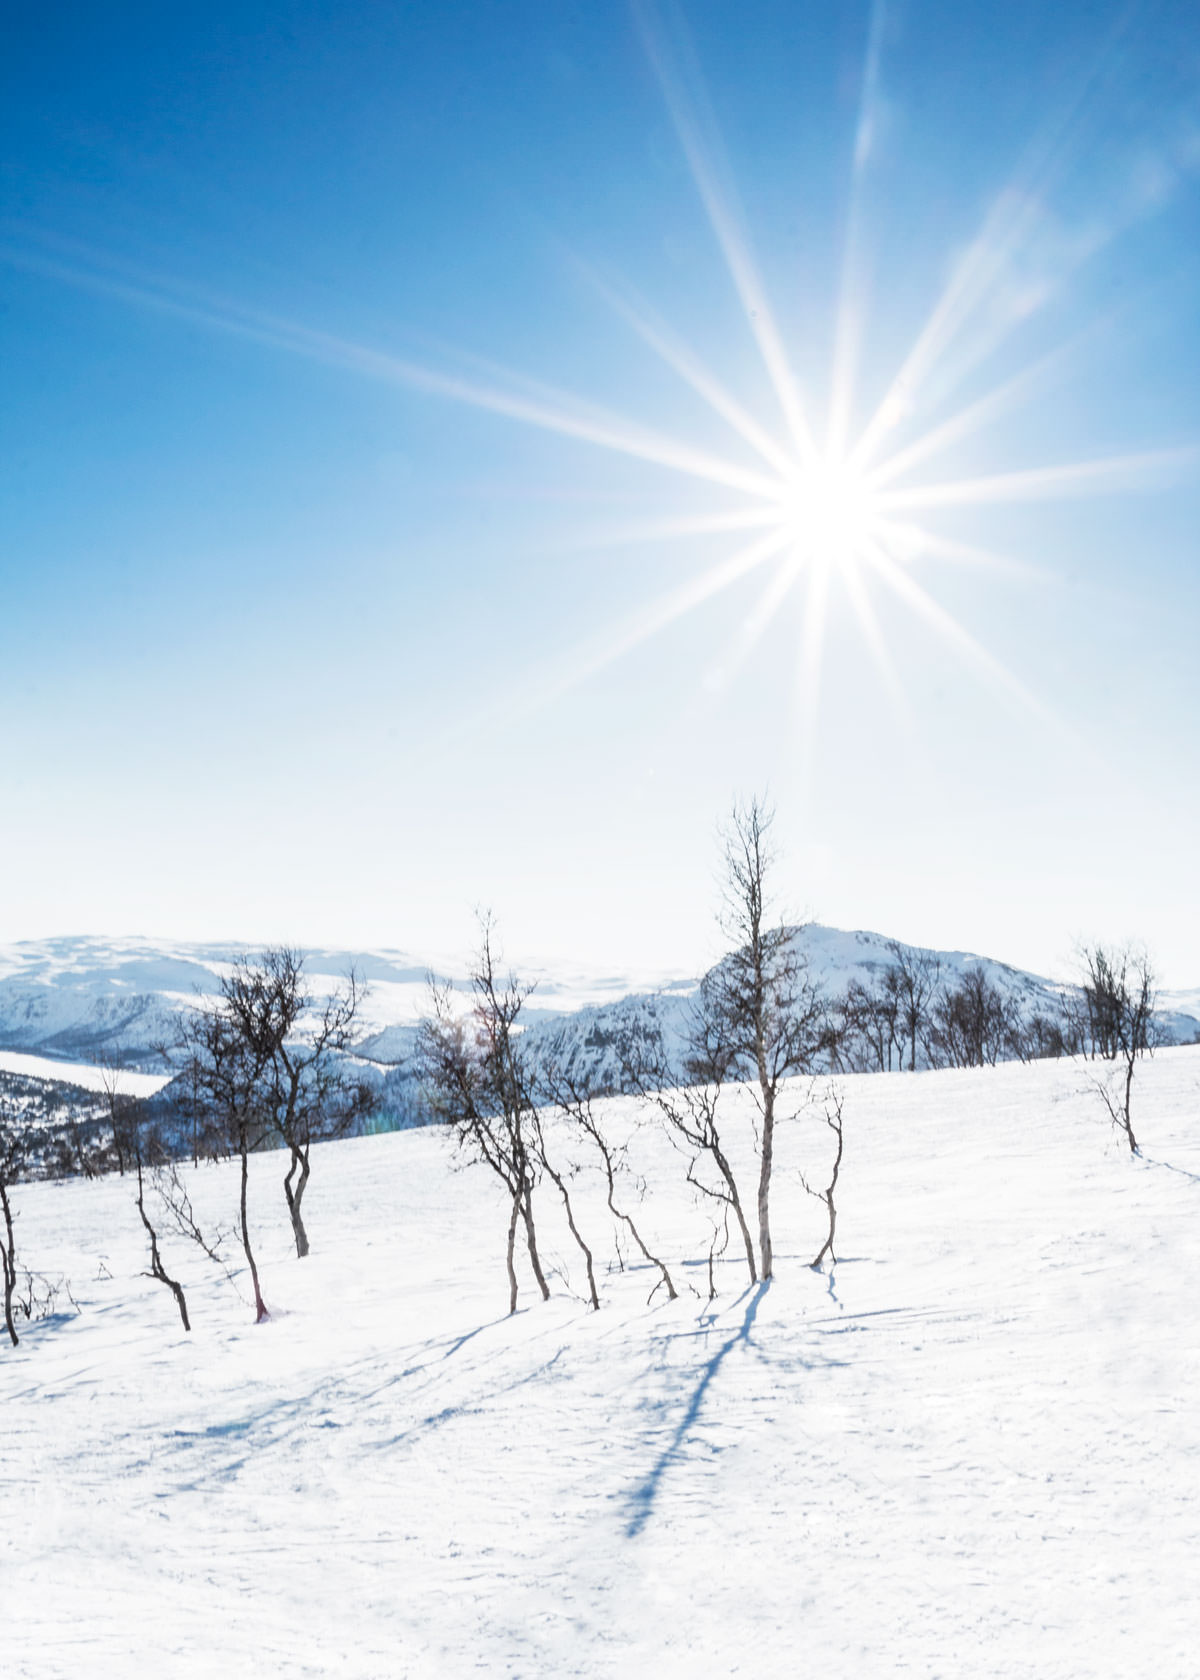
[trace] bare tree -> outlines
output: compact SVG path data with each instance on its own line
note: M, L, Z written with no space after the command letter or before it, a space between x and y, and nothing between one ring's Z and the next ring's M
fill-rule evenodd
M111 1133L111 1144L119 1175L124 1176L128 1162L137 1150L137 1101L123 1089L123 1059L118 1051L103 1049L96 1054Z
M339 1135L372 1100L371 1092L348 1074L343 1054L350 1046L363 991L353 972L341 989L318 1008L304 979L302 955L284 946L267 949L259 959L239 958L221 980L217 996L194 1011L182 1029L187 1058L181 1076L191 1098L194 1158L198 1158L200 1125L240 1159L239 1231L252 1283L257 1321L268 1318L250 1231L248 1204L249 1156L275 1141L289 1150L284 1190L298 1257L307 1256L310 1244L301 1208L311 1173L311 1145L316 1138Z
M49 1129L31 1121L18 1105L0 1097L0 1280L3 1286L4 1326L13 1347L20 1345L15 1323L19 1311L27 1320L48 1310L58 1286L51 1283L38 1303L38 1286L48 1281L18 1264L15 1221L12 1199L12 1185L36 1170L39 1162L44 1163L52 1141ZM18 1293L19 1281L23 1288L23 1299Z
M1057 1059L1079 1053L1083 1040L1076 1034L1072 1015L1068 1009L1051 1007L1050 1011L1035 1010L1023 1021L1015 1040L1015 1048L1020 1059L1027 1061L1053 1058Z
M1147 952L1129 947L1112 948L1097 944L1080 950L1086 974L1082 988L1094 1054L1123 1065L1115 1088L1106 1080L1094 1080L1115 1127L1122 1133L1132 1153L1139 1153L1131 1116L1132 1087L1137 1059L1152 1049L1154 1041L1155 975Z
M16 1248L13 1213L10 1196L10 1185L20 1166L24 1153L20 1122L9 1124L7 1115L0 1127L0 1213L4 1227L0 1235L0 1268L2 1272L5 1326L12 1346L16 1347L20 1342L15 1326L14 1300L17 1278Z
M824 1012L799 944L799 930L771 917L770 878L776 855L768 839L775 812L755 796L747 805L735 804L724 836L722 929L735 941L732 952L705 978L700 994L702 1044L697 1062L704 1073L720 1062L722 1078L746 1080L754 1093L759 1115L757 1213L761 1277L769 1280L773 1272L770 1200L778 1100L783 1082L809 1068L821 1038Z
M567 1180L568 1175L557 1163L548 1147L542 1109L536 1104L530 1115L531 1138L538 1168L554 1185L562 1201L569 1230L584 1259L590 1306L598 1311L600 1306L595 1276L593 1253L578 1226Z
M710 1303L717 1296L715 1265L716 1261L723 1256L728 1246L729 1236L728 1214L729 1209L727 1205L718 1217L710 1215L710 1238L706 1261L708 1291L707 1298Z
M318 1007L305 980L303 955L289 947L268 948L257 960L240 959L221 985L221 1007L259 1070L259 1107L268 1125L290 1152L284 1190L298 1258L306 1257L311 1248L301 1209L311 1173L312 1141L343 1134L374 1104L370 1087L348 1075L345 1054L352 1047L364 990L353 969L342 987Z
M723 1207L713 1251L730 1214L741 1236L752 1283L772 1277L773 1259L770 1200L779 1105L785 1081L811 1068L816 1055L836 1053L836 1028L831 1030L824 1004L810 980L800 940L803 929L775 920L770 903L770 877L775 858L767 836L774 813L757 797L746 805L736 804L723 835L722 903L719 920L734 949L703 979L684 1025L682 1051L677 1057L667 1049L660 1020L639 1021L620 1046L624 1087L651 1101L665 1123L668 1137L688 1159L687 1176L699 1194ZM722 1096L734 1081L747 1087L755 1104L757 1256L746 1213L746 1206L723 1134Z
M191 1329L185 1294L181 1284L166 1271L161 1255L158 1232L146 1206L142 1136L136 1128L133 1135L134 1160L136 1175L136 1204L149 1244L149 1270L146 1275L163 1284L171 1291L179 1311L184 1331L190 1333Z
M261 1323L269 1317L261 1288L248 1217L249 1157L269 1141L275 1119L263 1099L264 1083L269 1077L269 1060L240 1031L224 989L232 983L232 978L222 983L222 994L215 1001L195 1009L183 1024L183 1042L188 1058L186 1074L197 1103L203 1106L207 1122L217 1128L240 1163L239 1204L239 1233L253 1288L256 1321Z
M103 1176L106 1168L106 1152L103 1139L103 1126L93 1107L70 1100L65 1107L55 1141L59 1174L65 1176L76 1174L87 1179Z
M703 993L690 1022L688 1056L682 1073L673 1064L662 1042L661 1030L625 1042L621 1047L624 1086L649 1102L661 1117L669 1140L686 1160L686 1178L700 1196L719 1205L722 1211L714 1232L724 1231L728 1240L728 1216L732 1212L741 1236L751 1283L759 1282L754 1243L745 1213L745 1204L723 1135L721 1102L728 1062L722 1023L712 1021L704 1011ZM710 1275L717 1238L715 1233L709 1257Z
M832 1264L837 1263L834 1248L837 1217L835 1197L842 1163L844 1142L842 1093L835 1087L831 1087L824 1104L824 1122L835 1137L835 1150L828 1183L823 1190L813 1190L802 1174L801 1181L807 1192L825 1203L828 1221L827 1235L811 1266L815 1270L820 1268L827 1253Z
M996 1064L1005 1054L1016 1054L1022 1027L1019 1005L991 980L982 964L975 963L963 968L957 985L944 990L937 996L931 1012L930 1047L932 1058L957 1067L979 1067Z
M153 1173L153 1184L157 1202L173 1229L198 1247L209 1260L222 1268L231 1279L222 1250L225 1242L232 1233L220 1228L208 1233L200 1224L176 1162L169 1159L155 1166Z
M167 1099L174 1109L178 1121L187 1127L193 1168L198 1167L202 1156L215 1160L229 1153L230 1145L227 1129L219 1124L200 1076L200 1067L189 1047L185 1032L183 1048L188 1051L183 1067L177 1067L177 1053L181 1046L159 1045L158 1051L166 1065L175 1072L168 1089Z
M893 960L890 966L891 990L897 1001L897 1030L908 1046L910 1071L916 1070L919 1043L923 1043L927 1035L930 1010L939 988L941 965L938 955L930 950L907 946L893 939L887 944Z
M592 1145L600 1157L605 1178L607 1206L618 1226L624 1226L644 1259L659 1271L660 1277L650 1294L650 1300L660 1287L665 1287L669 1300L678 1298L669 1270L663 1260L651 1252L631 1214L617 1203L617 1175L622 1163L623 1151L618 1149L608 1136L595 1110L593 1095L576 1076L551 1064L542 1068L541 1081L547 1102Z
M543 1299L550 1298L538 1248L532 1197L545 1156L539 1145L534 1081L521 1045L520 1016L530 988L522 987L511 974L503 980L498 973L492 919L481 917L481 937L471 976L472 1005L464 1016L457 1010L453 990L430 979L432 1013L420 1029L417 1060L430 1113L450 1126L460 1149L468 1159L487 1165L504 1186L509 1202L506 1262L510 1291L510 1313L515 1312L519 1293L515 1256L517 1226L523 1224L530 1265Z
M848 983L839 1003L841 1018L841 1055L858 1071L891 1072L896 1058L902 1058L901 1002L895 970L887 968L871 985L852 978Z

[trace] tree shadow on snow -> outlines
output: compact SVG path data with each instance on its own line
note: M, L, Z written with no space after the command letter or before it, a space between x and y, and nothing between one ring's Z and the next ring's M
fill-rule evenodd
M1200 1174L1195 1173L1171 1163L1147 1156L1143 1154L1141 1159L1148 1165L1160 1167L1180 1175L1196 1183L1200 1183Z
M466 1345L491 1328L508 1322L508 1315L449 1338L434 1337L419 1345L403 1368L379 1380L380 1354L373 1353L321 1376L309 1386L302 1382L289 1393L273 1393L256 1408L205 1426L171 1428L166 1437L186 1460L200 1456L200 1465L193 1476L176 1484L176 1491L187 1492L236 1479L247 1463L274 1449L284 1447L309 1430L343 1428L350 1421L360 1425L389 1403L394 1389L417 1397L435 1384L441 1366L461 1353ZM416 1417L406 1429L385 1431L363 1443L364 1448L386 1449L458 1415L467 1415L474 1409L463 1404ZM539 1371L521 1380L529 1380L553 1366L561 1355L561 1348ZM214 1458L214 1449L226 1448L230 1456Z
M740 1300L750 1297L741 1323L700 1368L700 1376L681 1419L644 1480L633 1492L630 1500L634 1511L625 1531L630 1538L642 1533L653 1511L664 1476L697 1421L708 1392L729 1355L737 1346L748 1346L760 1303L770 1286L768 1282L762 1282L746 1290Z

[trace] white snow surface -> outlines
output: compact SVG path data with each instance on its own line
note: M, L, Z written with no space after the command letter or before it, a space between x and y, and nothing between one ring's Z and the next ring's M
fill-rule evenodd
M116 1068L109 1070L98 1066L57 1060L23 1053L0 1050L0 1073L10 1073L26 1078L67 1083L89 1092L102 1093L108 1090L110 1080L114 1083L117 1094L143 1098L154 1095L169 1083L171 1075L156 1075Z
M544 1244L557 1269L547 1305L523 1272L520 1311L507 1317L503 1204L483 1169L454 1170L448 1137L429 1130L317 1146L308 1206L313 1255L290 1254L278 1155L254 1158L251 1197L271 1321L256 1327L244 1298L194 1251L167 1240L165 1258L187 1283L195 1330L184 1336L168 1291L141 1276L146 1257L128 1180L18 1185L14 1197L25 1260L68 1276L79 1310L28 1328L19 1349L0 1348L5 1523L0 1528L4 1674L31 1680L284 1676L910 1676L930 1680L1177 1680L1194 1673L1200 1640L1200 1350L1194 1309L1200 1265L1200 1049L1182 1048L1139 1065L1133 1095L1144 1157L1121 1148L1081 1062L842 1079L846 1137L836 1269L813 1273L822 1209L799 1188L799 1171L819 1182L830 1141L816 1105L779 1127L775 1281L752 1290L731 1243L715 1303L703 1299L707 1223L683 1183L681 1161L650 1127L630 1132L634 1161L649 1183L637 1216L688 1287L670 1304L643 1263L618 1272L595 1173L579 1173L580 1218L601 1259L602 1311L587 1311L566 1226L543 1191ZM205 1217L233 1218L237 1171L224 1163L185 1173ZM629 1132L634 1110L622 1101L607 1109L614 1131Z

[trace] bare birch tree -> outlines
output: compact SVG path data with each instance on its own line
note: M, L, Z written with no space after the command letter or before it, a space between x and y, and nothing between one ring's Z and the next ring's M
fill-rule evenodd
M136 1183L136 1204L140 1219L147 1236L149 1249L149 1270L146 1275L161 1283L171 1291L178 1309L184 1331L190 1333L191 1327L185 1294L181 1283L168 1273L162 1260L158 1230L146 1206L143 1140L141 1132L135 1126L132 1137Z
M130 1159L137 1149L138 1104L123 1088L123 1059L119 1053L110 1049L103 1049L96 1055L110 1127L112 1148L119 1174L123 1177Z
M629 1211L617 1203L617 1179L623 1163L624 1151L616 1146L608 1135L596 1110L594 1096L576 1076L551 1064L541 1069L541 1082L546 1102L556 1110L599 1155L605 1179L607 1207L618 1227L624 1227L643 1258L660 1273L659 1280L651 1291L649 1299L664 1286L670 1300L677 1300L677 1292L666 1263L651 1251Z
M756 1203L761 1278L767 1280L774 1274L770 1203L778 1103L784 1082L809 1068L821 1038L824 1009L810 978L800 943L801 929L772 918L771 873L777 858L768 838L775 812L756 796L747 805L735 804L724 836L722 929L735 941L733 951L704 979L700 1000L702 1042L692 1063L709 1072L719 1063L723 1079L735 1078L749 1083L758 1109L758 1179Z
M5 1115L0 1115L0 1250L0 1269L2 1273L4 1318L5 1328L13 1348L20 1344L15 1325L14 1300L17 1278L16 1242L10 1187L23 1162L25 1153L22 1121Z
M938 992L941 968L940 959L932 950L911 947L892 939L887 945L893 959L891 964L892 990L898 1002L897 1030L908 1046L910 1071L916 1071L919 1050L927 1041L931 1009Z
M252 1283L257 1321L269 1316L262 1293L249 1222L249 1157L275 1141L289 1151L283 1187L298 1258L311 1250L301 1207L311 1174L311 1147L315 1139L342 1134L373 1101L372 1093L348 1072L345 1060L364 992L353 971L343 986L319 1006L306 983L302 955L287 946L266 949L259 959L239 958L221 980L217 997L195 1010L183 1026L187 1061L182 1073L193 1112L193 1153L202 1115L207 1134L215 1133L240 1161L239 1233Z
M1082 947L1081 954L1085 970L1083 994L1094 1055L1122 1064L1116 1087L1104 1078L1094 1081L1113 1123L1127 1143L1132 1154L1140 1153L1131 1118L1132 1090L1137 1060L1154 1047L1155 975L1147 952L1129 947L1112 948L1097 944Z
M811 1264L812 1269L819 1270L827 1253L832 1264L836 1264L835 1241L837 1218L836 1195L844 1151L843 1100L842 1092L832 1085L824 1102L823 1118L835 1141L835 1148L827 1185L821 1190L814 1190L802 1174L801 1182L808 1193L824 1203L827 1217L827 1231L823 1244Z
M578 1225L568 1183L570 1169L564 1170L549 1148L541 1105L536 1102L530 1117L532 1142L539 1171L553 1183L561 1199L569 1231L584 1260L589 1302L593 1310L599 1310L600 1304L596 1281L593 1252Z
M40 1315L38 1307L48 1310L58 1286L18 1262L15 1213L12 1198L13 1185L43 1167L52 1147L52 1131L30 1120L29 1114L0 1096L0 1281L3 1287L4 1327L13 1348L20 1344L15 1324L19 1313L27 1320ZM48 1286L38 1301L39 1284Z
M481 917L481 937L471 976L472 1003L464 1015L457 1007L453 988L430 980L431 1016L423 1023L418 1042L418 1064L430 1113L450 1127L464 1157L487 1166L503 1185L509 1204L506 1258L511 1313L516 1311L519 1289L515 1258L517 1228L522 1224L531 1268L543 1300L550 1296L538 1248L533 1198L541 1167L533 1077L522 1049L520 1015L530 988L521 986L512 974L503 979L498 972L492 921Z
M890 1072L897 1057L902 1065L904 1040L901 1024L902 1005L896 971L890 967L869 983L854 978L849 981L839 1002L842 1028L840 1049L857 1071Z
M249 1160L272 1137L273 1117L262 1096L269 1065L262 1052L239 1031L235 1012L230 1009L224 990L233 980L224 981L222 995L211 1003L194 1010L183 1025L183 1041L188 1057L186 1075L196 1102L202 1106L208 1123L219 1130L231 1152L237 1155L240 1168L238 1215L239 1234L252 1285L257 1323L270 1317L262 1292L251 1235L248 1204Z
M256 960L241 959L221 984L221 1006L259 1070L260 1106L267 1123L290 1153L283 1187L298 1258L307 1257L311 1247L301 1208L311 1174L312 1142L344 1134L374 1103L373 1091L348 1073L345 1056L352 1046L365 991L353 969L339 989L318 1005L304 976L304 959L298 951L287 947L269 948Z
M674 1066L663 1044L661 1033L643 1036L622 1046L624 1088L641 1096L660 1115L668 1138L686 1161L686 1180L700 1196L721 1209L714 1231L728 1231L728 1217L731 1213L741 1236L751 1283L759 1282L754 1242L746 1215L746 1206L723 1131L722 1097L729 1061L722 1024L708 1020L700 1000L690 1026L688 1053L684 1070ZM714 1249L710 1247L710 1278Z
M1019 1003L990 979L983 964L973 963L963 968L957 984L939 991L931 1009L929 1043L931 1059L955 1067L993 1066L1006 1055L1016 1055L1023 1038L1023 1023Z

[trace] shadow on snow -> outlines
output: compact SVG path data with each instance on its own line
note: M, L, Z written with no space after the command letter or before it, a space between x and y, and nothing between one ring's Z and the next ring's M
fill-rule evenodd
M633 1512L626 1530L628 1537L634 1537L642 1532L652 1514L664 1476L699 1417L708 1391L730 1353L738 1346L748 1346L759 1307L770 1283L763 1282L745 1291L739 1302L750 1296L741 1324L718 1348L700 1369L700 1376L681 1419L644 1480L634 1491L631 1498Z

